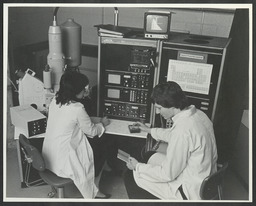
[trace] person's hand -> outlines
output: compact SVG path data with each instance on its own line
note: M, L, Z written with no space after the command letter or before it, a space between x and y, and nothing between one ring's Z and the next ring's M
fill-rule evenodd
M131 157L129 157L129 160L126 165L127 165L128 169L133 170L137 169L136 168L136 165L139 163L135 158Z
M142 132L143 131L147 133L151 134L151 128L140 122L136 122L136 126L139 126Z
M101 120L101 122L103 125L105 127L110 124L110 120L106 117L103 117Z

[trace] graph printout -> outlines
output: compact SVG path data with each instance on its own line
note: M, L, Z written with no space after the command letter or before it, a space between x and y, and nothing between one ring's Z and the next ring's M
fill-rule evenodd
M169 63L168 68L167 81L173 81L178 83L181 87L183 91L208 95L209 93L210 83L212 72L213 65L211 64L199 63L176 60L169 59Z

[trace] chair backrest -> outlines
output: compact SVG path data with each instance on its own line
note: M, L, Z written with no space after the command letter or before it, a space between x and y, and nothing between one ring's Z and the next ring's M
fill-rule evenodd
M202 183L200 190L200 196L202 199L203 200L211 200L222 199L222 186L225 172L228 166L228 162L225 162L219 169L218 167L218 171L205 178Z
M22 134L20 134L19 139L20 144L25 151L27 158L29 158L30 161L33 167L34 168L39 171L44 171L45 169L45 163L43 158L41 154L37 148L30 144L29 140Z

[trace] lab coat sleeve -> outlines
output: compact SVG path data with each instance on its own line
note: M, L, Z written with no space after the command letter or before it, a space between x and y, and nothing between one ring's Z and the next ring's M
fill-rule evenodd
M139 163L136 165L136 169L135 173L140 177L149 181L154 182L167 182L175 180L181 173L186 166L187 161L189 154L189 147L187 139L187 137L183 136L177 136L172 138L168 145L167 152L167 153L162 162L160 165L147 164Z
M79 126L81 129L88 137L93 138L94 136L98 136L100 137L104 133L105 129L102 123L98 123L94 124L91 120L91 119L84 108L82 107L80 108L79 108L77 112L78 112L77 117Z
M168 142L168 140L170 132L170 130L169 132L170 128L152 128L151 131L151 135L154 139L158 140L162 140L163 141Z

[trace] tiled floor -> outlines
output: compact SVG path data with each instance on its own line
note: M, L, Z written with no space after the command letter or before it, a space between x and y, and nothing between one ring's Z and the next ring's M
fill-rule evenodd
M48 191L49 193L51 189L48 185L34 187L30 188L21 188L19 173L18 165L16 148L14 147L7 150L7 156L6 185L6 196L10 201L13 197L16 201L17 197L21 202L25 198L29 198L29 200L34 200L31 198L36 198L35 201L41 200L37 198L47 198ZM100 186L103 192L111 194L111 200L127 200L128 198L123 182L122 176L110 175L106 173L102 173L102 180ZM225 177L224 190L224 195L226 200L248 200L248 193L243 187L232 172L232 171L228 170ZM70 187L66 189L67 195L70 198L74 198L79 200L83 200L80 195L74 187Z

